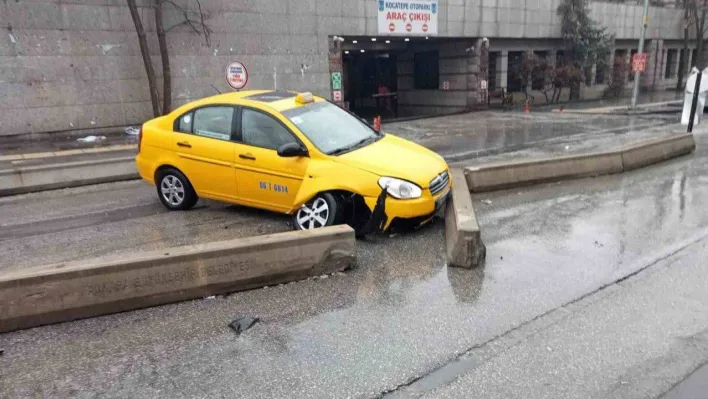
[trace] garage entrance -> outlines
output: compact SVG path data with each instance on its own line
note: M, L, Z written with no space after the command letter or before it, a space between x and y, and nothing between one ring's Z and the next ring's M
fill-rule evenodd
M395 118L397 114L397 81L396 54L390 51L349 51L343 55L344 67L344 85L349 89L345 91L344 101L352 112L366 119L370 119L376 116L382 116L382 118Z
M342 56L334 60L341 63L342 83L341 104L359 116L370 120L376 116L381 116L383 120L404 117L431 116L455 113L486 106L486 98L480 94L480 82L484 80L483 86L486 91L486 55L484 69L480 65L480 49L475 47L479 40L466 38L408 37L337 36L337 52ZM332 67L333 61L330 56L330 70L336 73ZM332 96L340 96L339 91Z

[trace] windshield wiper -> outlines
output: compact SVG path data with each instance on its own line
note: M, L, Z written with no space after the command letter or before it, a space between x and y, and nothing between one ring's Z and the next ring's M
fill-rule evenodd
M336 155L353 150L354 149L370 142L376 141L379 137L379 136L374 135L363 139L349 146L344 147L333 151L328 154L331 155Z

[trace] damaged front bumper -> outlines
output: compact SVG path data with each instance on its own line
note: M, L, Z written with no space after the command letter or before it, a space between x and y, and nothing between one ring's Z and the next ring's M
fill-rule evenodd
M393 226L407 228L414 228L427 223L436 216L442 216L444 211L445 206L450 196L450 186L434 197L428 193L427 197L411 200L400 200L389 196L387 190L382 190L378 197L376 197L370 219L365 225L359 233L359 235L365 235L384 232ZM367 203L371 207L370 200L367 198Z

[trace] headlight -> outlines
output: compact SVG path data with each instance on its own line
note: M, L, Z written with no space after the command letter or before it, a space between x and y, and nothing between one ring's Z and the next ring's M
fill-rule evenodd
M420 187L410 182L391 177L381 177L378 181L379 186L383 189L386 189L388 193L395 198L400 199L412 199L421 197L422 191Z

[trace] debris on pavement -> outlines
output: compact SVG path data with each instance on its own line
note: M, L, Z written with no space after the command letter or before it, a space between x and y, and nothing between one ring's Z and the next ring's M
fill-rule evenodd
M492 201L488 199L484 199L486 200L482 200L481 202L487 205L492 205Z
M211 299L215 299L217 297L214 295L210 296L203 298L209 300Z
M106 137L104 136L99 136L89 135L91 136L81 137L83 138L78 138L77 141L82 142L96 142L101 141L106 139Z
M243 316L245 317L240 317L232 321L228 326L238 335L252 327L256 323L261 319L248 316Z
M139 135L139 128L130 126L124 129L125 134L133 136L135 136Z

